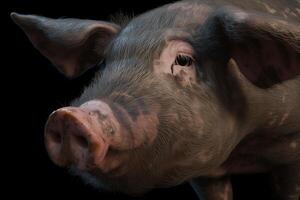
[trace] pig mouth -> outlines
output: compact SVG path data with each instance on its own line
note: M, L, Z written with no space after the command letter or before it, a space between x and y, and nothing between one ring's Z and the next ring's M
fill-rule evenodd
M111 190L111 188L109 187L98 178L95 176L90 172L84 171L77 168L77 166L73 165L72 164L69 168L69 173L74 176L79 177L80 177L82 181L86 184L91 186L96 189L100 191L110 192Z

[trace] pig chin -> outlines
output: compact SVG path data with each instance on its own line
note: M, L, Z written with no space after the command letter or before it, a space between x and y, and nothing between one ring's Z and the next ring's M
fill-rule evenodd
M146 180L145 181L146 177L143 177L143 181L142 182L140 176L138 177L117 177L113 178L113 177L109 178L105 176L99 175L95 175L98 173L94 173L81 170L76 167L72 166L71 168L70 166L70 172L72 175L80 177L84 183L91 186L97 190L101 192L118 192L132 196L141 195L145 193L154 188L154 184L150 184L150 182ZM128 182L136 182L136 184L128 184Z
M100 191L110 191L110 188L105 185L100 179L98 179L93 175L89 172L81 170L80 170L75 166L71 166L69 169L70 173L75 176L79 176L83 181L86 184L91 186L96 189Z

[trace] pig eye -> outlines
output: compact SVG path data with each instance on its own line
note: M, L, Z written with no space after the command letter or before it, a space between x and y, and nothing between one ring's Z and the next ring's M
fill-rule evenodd
M191 57L187 55L182 54L178 54L180 55L177 55L174 63L175 65L186 66L187 66L187 67L192 65L194 61L195 60Z

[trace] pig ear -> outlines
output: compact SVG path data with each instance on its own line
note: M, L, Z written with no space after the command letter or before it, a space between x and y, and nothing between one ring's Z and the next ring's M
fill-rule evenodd
M219 82L227 71L225 67L230 58L234 58L244 76L256 86L262 88L268 88L273 85L295 77L300 75L300 24L296 22L286 21L277 17L255 13L248 13L233 7L223 7L212 14L206 21L197 31L194 47L200 64L204 74L214 74L215 79Z
M94 66L103 60L106 47L119 31L119 26L114 24L101 21L87 20L67 18L63 19L52 19L40 16L32 15L23 15L12 13L11 16L14 22L20 26L36 48L56 66L60 72L70 78L74 78L80 75L93 66Z

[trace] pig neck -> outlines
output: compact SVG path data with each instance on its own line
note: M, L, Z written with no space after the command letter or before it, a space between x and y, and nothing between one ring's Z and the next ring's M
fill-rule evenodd
M298 132L300 133L300 75L294 79L289 80L284 82L280 84L277 84L272 87L268 89L261 90L260 94L256 95L256 99L248 112L250 113L248 121L249 122L248 127L250 131L246 134L249 134L259 132L271 132L273 136L283 136L287 134Z

